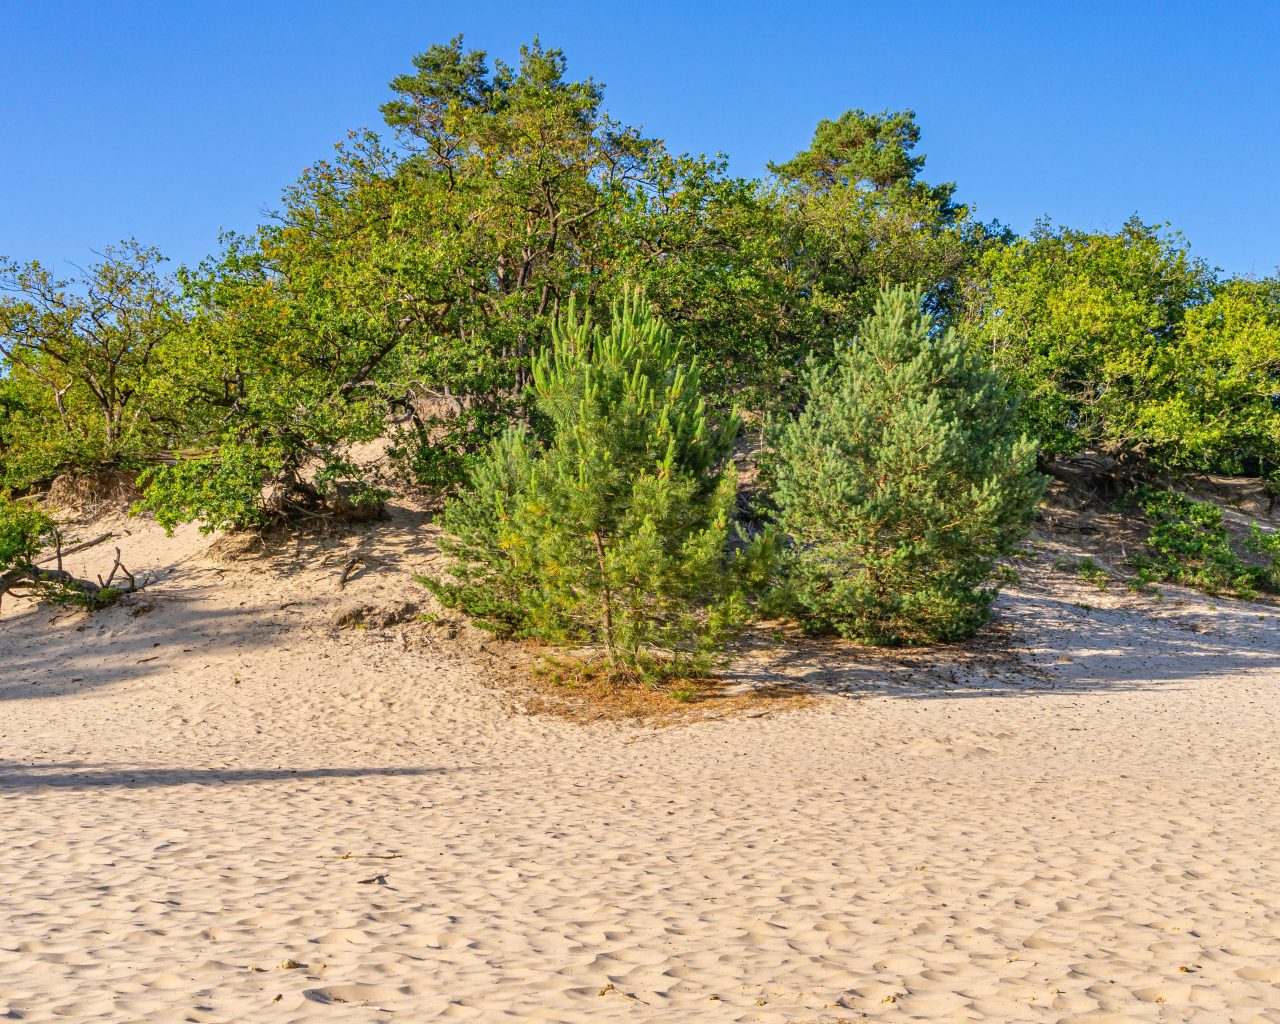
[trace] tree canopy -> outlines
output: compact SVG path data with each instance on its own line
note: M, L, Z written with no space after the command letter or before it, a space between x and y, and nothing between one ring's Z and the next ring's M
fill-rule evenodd
M1046 461L1091 449L1162 468L1277 469L1276 281L1221 280L1177 235L1134 219L1116 233L1088 232L1042 223L1026 238L977 219L952 182L929 181L915 112L849 110L818 123L809 146L756 179L732 175L724 157L671 153L660 138L610 116L598 81L573 76L564 53L535 39L508 64L456 38L415 55L381 107L384 130L354 132L286 189L275 212L254 232L232 236L203 264L166 276L160 254L134 241L106 251L101 261L65 280L36 263L0 263L0 486L29 490L62 470L109 465L148 468L149 505L170 526L192 518L210 527L261 523L290 510L314 512L376 499L387 481L355 463L352 446L390 435L392 472L402 484L448 491L507 425L533 416L528 375L567 304L596 317L636 289L700 362L709 402L763 413L801 408L809 358L825 359L869 315L885 286L917 288L939 332L953 325L990 357L1021 400L1019 424L1041 443Z
M1022 424L1040 442L1048 459L1094 449L1124 460L1175 470L1200 469L1272 471L1279 463L1275 439L1280 428L1280 339L1275 282L1219 281L1203 261L1193 256L1184 238L1133 218L1115 233L1083 232L1042 222L1030 236L988 250L967 289L962 325L967 336L988 351L1006 378L1022 393Z

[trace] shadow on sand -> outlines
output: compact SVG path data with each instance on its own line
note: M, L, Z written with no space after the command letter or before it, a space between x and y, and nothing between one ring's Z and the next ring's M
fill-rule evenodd
M101 765L70 762L38 765L0 764L0 791L45 788L127 787L131 788L235 785L267 782L321 779L347 779L426 776L473 770L469 768L379 767L353 768L342 767L297 769L277 768L176 768L132 767L124 765Z
M806 637L792 630L780 638L757 630L740 644L731 674L736 682L757 687L792 685L819 693L918 699L1117 693L1202 678L1272 671L1280 666L1280 632L1274 622L1259 621L1258 608L1243 602L1224 603L1211 619L1192 608L1180 614L1166 610L1157 615L1140 604L1095 609L1044 588L1029 588L1001 600L995 620L976 637L964 643L907 648L871 648L828 637Z
M120 683L185 671L190 664L233 654L248 657L265 648L312 643L342 594L336 582L346 563L346 584L370 576L403 577L425 565L435 554L430 513L395 508L387 520L336 530L277 530L231 564L210 564L214 544L198 557L160 566L156 584L113 607L91 614L39 605L0 608L0 700L59 697ZM321 570L328 578L307 589L294 586L291 578ZM268 587L241 594L236 590L248 574L268 581ZM254 541L254 536L232 535L232 539Z

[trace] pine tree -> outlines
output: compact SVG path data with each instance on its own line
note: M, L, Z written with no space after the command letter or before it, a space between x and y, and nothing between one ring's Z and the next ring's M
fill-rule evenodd
M773 468L781 527L793 540L790 576L796 610L805 627L868 643L914 643L957 640L973 633L986 621L996 590L991 581L994 561L1027 534L1044 482L1034 471L1036 445L1013 433L1014 406L992 369L951 331L937 335L917 293L900 287L884 290L857 339L839 348L831 365L809 364L807 406L798 417L775 428Z
M682 360L680 347L644 300L634 295L614 307L607 332L570 310L553 326L551 346L533 362L534 428L512 428L495 442L471 476L471 489L449 504L444 517L453 582L428 583L446 604L466 611L501 634L532 637L561 646L599 645L613 669L675 672L704 670L730 627L745 617L747 585L764 575L772 544L768 536L742 545L731 555L736 478L729 456L739 427L737 417L715 418L700 395L700 365Z

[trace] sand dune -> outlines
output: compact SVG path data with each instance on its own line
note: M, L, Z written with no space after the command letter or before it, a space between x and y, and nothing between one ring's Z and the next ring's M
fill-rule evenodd
M6 602L0 630L0 1019L35 1021L751 1021L1280 1022L1280 638L1271 609L1171 593L1165 602L1095 591L1043 566L1000 601L998 628L1021 653L974 659L862 654L832 644L749 649L736 670L745 681L796 679L824 694L797 711L658 729L518 715L494 678L500 651L450 640L420 624L330 632L330 616L347 602L422 599L409 574L432 562L431 532L403 509L390 525L228 564L204 557L210 541L186 530L167 543L150 524L118 521L127 564L158 576L140 599L92 617ZM81 572L110 563L107 545L77 555ZM369 556L340 592L336 579L358 548Z

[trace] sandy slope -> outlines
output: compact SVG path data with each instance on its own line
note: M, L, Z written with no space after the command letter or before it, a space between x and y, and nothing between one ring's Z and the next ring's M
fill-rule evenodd
M803 678L831 695L791 713L658 730L517 716L489 680L496 670L488 652L417 625L331 634L327 618L345 602L417 595L408 573L431 560L430 532L405 511L392 523L356 536L222 567L201 559L209 540L186 531L170 542L136 521L122 542L129 567L157 571L148 599L88 618L7 603L0 624L0 1019L224 1022L494 1020L605 1021L1280 1021L1280 640L1271 611L1237 603L1101 595L1045 567L1000 602L1000 617L1019 645L1035 652L1022 668L864 657L829 646L752 654L743 676ZM336 578L357 546L371 557L339 594ZM86 552L78 569L110 564L106 546Z

